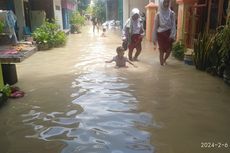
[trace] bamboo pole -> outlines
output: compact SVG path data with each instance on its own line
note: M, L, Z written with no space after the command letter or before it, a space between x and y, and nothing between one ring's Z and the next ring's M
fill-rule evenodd
M218 20L217 21L219 27L221 24L223 12L223 8L224 0L219 0L218 7Z

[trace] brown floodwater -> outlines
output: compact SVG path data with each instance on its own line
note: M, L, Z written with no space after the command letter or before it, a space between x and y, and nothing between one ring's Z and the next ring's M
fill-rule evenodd
M134 62L138 67L132 67L116 69L113 63L104 63L116 54L115 48L121 43L119 34L115 31L108 32L106 37L100 37L99 33L92 34L92 27L84 27L81 34L71 34L65 47L58 48L47 51L39 51L21 63L17 64L17 72L19 81L16 85L26 92L25 97L18 99L10 99L7 104L0 108L0 153L7 153L226 153L230 152L230 88L220 79L203 72L198 71L192 66L185 65L171 57L165 67L160 66L157 52L153 50L152 44L145 40L143 44L143 51L139 58L140 62Z

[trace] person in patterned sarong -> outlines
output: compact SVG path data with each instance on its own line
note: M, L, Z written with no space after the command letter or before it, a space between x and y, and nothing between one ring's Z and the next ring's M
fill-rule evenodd
M122 40L126 42L127 42L127 46L129 50L128 56L130 61L138 61L138 56L140 55L142 48L141 43L144 36L144 31L140 15L140 11L136 8L135 8L133 9L132 9L130 17L126 22L123 31L123 35ZM133 55L133 50L136 49L136 52L134 56Z
M166 61L170 55L172 48L172 44L175 40L176 34L176 29L175 12L170 9L171 1L172 0L160 0L159 7L159 12L156 14L154 23L153 38L154 48L155 48L158 41L159 50L160 54L159 55L160 63L162 66L166 64Z

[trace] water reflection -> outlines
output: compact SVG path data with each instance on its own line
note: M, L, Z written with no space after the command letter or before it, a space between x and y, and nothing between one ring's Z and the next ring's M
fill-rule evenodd
M46 141L61 141L66 143L66 147L62 151L62 153L83 152L98 152L102 153L115 152L119 152L130 153L134 152L153 153L153 146L150 145L150 133L136 128L137 125L145 127L153 125L151 115L144 113L137 113L136 109L138 101L136 99L129 91L129 85L125 82L125 78L110 76L96 71L82 75L79 75L73 83L73 88L76 88L76 92L71 95L75 99L71 102L75 105L80 105L84 110L78 115L79 110L70 110L67 112L52 112L47 114L43 112L39 112L38 110L32 110L27 114L22 115L25 117L23 122L34 127L36 135L32 136L26 136L29 138L35 138L42 139Z

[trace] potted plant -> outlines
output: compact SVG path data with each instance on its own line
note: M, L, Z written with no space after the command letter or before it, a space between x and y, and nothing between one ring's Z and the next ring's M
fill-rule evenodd
M58 47L65 44L67 39L67 38L64 32L60 30L57 24L50 22L46 21L40 26L42 27L37 28L32 34L34 39L38 45L38 50L45 50L49 49L53 47Z
M186 48L185 50L185 45L181 42L183 41L177 41L179 42L175 42L172 47L172 54L175 58L179 60L183 60L184 59L184 55Z
M80 33L80 27L84 25L85 21L84 17L79 14L81 13L77 12L73 12L70 18L71 29L71 33L76 33L74 32Z
M219 40L219 44L221 45L221 49L220 47L219 53L221 57L221 69L223 72L223 77L225 82L229 84L230 84L230 42L229 44L230 40L230 22L227 22L227 23L223 28L220 35Z
M11 93L11 89L9 85L8 84L6 85L1 89L0 90L0 105L5 104L8 99L8 97L9 97Z
M210 35L205 33L201 33L198 35L198 39L194 42L194 51L193 60L196 67L196 69L203 70L204 72L208 66L208 52L210 47L210 43L209 39Z
M0 21L0 33L2 33L4 29L4 23L1 19Z
M33 37L36 42L38 46L38 50L46 50L50 48L48 41L49 41L49 33L44 30L45 29L41 27L39 28L38 28L34 31L32 35L33 35Z

